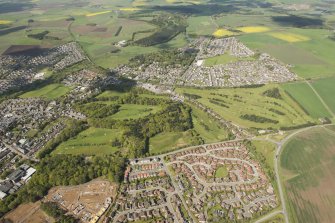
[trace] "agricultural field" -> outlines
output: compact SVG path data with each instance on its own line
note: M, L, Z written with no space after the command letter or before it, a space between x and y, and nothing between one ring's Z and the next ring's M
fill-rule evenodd
M289 215L291 222L332 222L335 216L334 201L335 203L335 191L333 190L335 183L333 174L335 170L335 165L334 161L335 153L335 132L328 128L318 127L300 133L286 143L283 151L281 155L280 165L281 169L280 173L283 180L283 184L285 188L287 207L291 215Z
M332 116L324 106L317 96L307 83L303 82L298 82L300 83L290 83L282 85L282 88L290 94L313 118L319 118L326 117L331 118Z
M335 77L329 77L331 78L327 78L316 80L311 82L312 85L316 90L323 100L332 111L334 114L335 112L335 99L334 101L335 89L334 85L335 81Z
M265 52L292 66L291 70L304 78L314 78L331 76L335 74L335 54L331 52L335 45L335 41L331 40L328 36L332 35L330 31L323 29L302 29L296 28L274 29L273 27L271 32L261 33L251 33L239 36L239 39L250 48Z
M315 121L305 113L296 102L292 99L277 85L268 85L266 86L251 88L216 89L201 89L179 88L176 91L182 94L185 93L197 95L201 97L197 101L210 108L227 120L232 121L240 125L245 127L262 129L273 128L282 128L295 126Z
M221 29L217 29L213 34L214 37L219 38L232 36L236 34L236 33L233 32L226 29L219 28Z
M116 129L112 129L94 128L92 127L80 133L75 137L70 139L65 142L61 143L52 154L54 155L59 154L71 154L75 155L82 154L88 155L107 154L111 154L119 150L119 148L112 145L114 141L121 137L122 131Z
M67 87L61 84L51 84L36 90L25 93L19 96L22 98L36 97L40 97L48 99L56 99L68 93L71 89L70 87Z
M155 136L150 138L149 143L149 153L152 154L160 154L175 150L175 149L188 146L190 143L192 137L189 132L168 132L164 133L161 133Z

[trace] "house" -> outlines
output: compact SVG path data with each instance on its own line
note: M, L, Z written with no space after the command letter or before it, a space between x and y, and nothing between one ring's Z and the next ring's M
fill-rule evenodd
M13 182L14 183L16 183L20 181L23 176L25 176L25 171L19 168L17 169L9 175L8 174L7 179Z

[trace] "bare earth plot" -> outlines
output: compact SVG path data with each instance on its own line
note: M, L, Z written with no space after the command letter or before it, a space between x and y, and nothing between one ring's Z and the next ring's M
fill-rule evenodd
M329 128L321 128L313 129L299 134L288 142L283 151L281 161L282 175L286 192L287 202L287 206L290 213L291 222L303 222L308 223L316 222L327 223L334 222L335 214L335 180L334 176L335 166L335 132Z
M52 218L45 214L40 208L40 202L35 202L37 203L29 203L21 205L17 208L15 209L11 212L7 214L4 218L13 222L18 223L47 223L56 222Z
M98 219L107 209L114 200L115 199L117 187L109 181L105 180L97 179L85 184L80 185L76 186L64 186L52 188L44 199L43 201L57 202L59 206L68 211L68 213L72 215L81 220L81 222L89 222Z

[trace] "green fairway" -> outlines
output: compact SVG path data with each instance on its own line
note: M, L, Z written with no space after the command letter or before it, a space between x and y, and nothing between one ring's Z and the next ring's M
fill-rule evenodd
M159 154L174 150L174 149L187 146L188 145L190 145L191 138L192 136L187 132L168 132L164 133L161 133L151 138L150 137L149 146L149 150L150 154Z
M284 91L280 89L278 85L268 85L256 88L244 88L222 89L203 89L181 88L177 88L176 91L182 94L185 93L201 96L197 101L212 109L221 116L227 120L232 121L245 127L264 128L262 129L271 128L277 128L294 126L303 124L314 120L305 113L296 102L287 95ZM265 96L263 93L276 89L279 91L281 98L276 98Z
M207 113L193 106L192 107L192 115L193 125L196 132L200 134L201 138L206 142L204 143L209 143L221 141L225 140L228 136L228 132L225 128L221 127L218 123L210 118L207 114Z
M120 111L115 114L111 116L113 119L121 119L119 120L128 119L136 119L144 117L157 112L162 108L159 106L140 105L132 104L124 104L122 105L121 106Z
M228 171L226 167L222 166L218 168L215 172L215 178L224 178L228 176Z
M282 85L282 86L299 104L314 118L331 117L331 116L327 110L321 102L317 96L307 83L302 82L300 83L291 83Z
M37 97L41 97L49 99L56 99L68 93L71 89L70 87L67 87L61 84L51 84L37 90L32 91L25 93L20 96L22 98Z
M56 149L52 154L70 154L77 155L81 154L88 155L92 155L111 154L117 151L119 148L112 146L112 142L122 136L121 135L122 131L113 129L94 128L92 127L80 133L80 134L75 137L59 145Z
M335 164L334 160L335 154L335 132L329 129L318 127L298 134L286 144L282 153L280 163L281 169L280 173L285 187L287 205L290 215L291 222L303 222L307 223L322 222L331 222L335 217L335 191L333 190L335 183L334 173L335 171Z
M331 78L327 78L321 79L311 82L313 87L315 88L318 93L322 98L324 101L332 111L334 114L335 112L335 102L334 98L335 94L335 77L329 77Z

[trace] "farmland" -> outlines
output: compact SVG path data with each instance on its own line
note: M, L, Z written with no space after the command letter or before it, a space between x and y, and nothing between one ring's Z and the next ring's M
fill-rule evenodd
M32 91L25 93L20 96L21 98L36 97L40 97L50 99L56 99L64 95L70 91L72 89L61 84L51 84L37 90Z
M269 97L263 94L270 91L278 87L275 85L268 85L256 88L245 88L223 89L215 89L211 90L199 89L177 88L177 92L183 93L185 92L196 95L201 95L201 98L197 99L197 101L212 109L225 119L237 123L242 126L256 128L279 128L300 125L309 122L313 122L313 119L306 115L296 102L291 99L284 91L279 89L280 98ZM256 114L267 119L251 121L249 116L244 119L244 115L254 115Z
M284 185L286 193L287 202L290 213L290 218L292 222L331 222L334 218L334 198L335 196L332 184L335 185L333 174L335 170L334 157L335 137L334 139L335 131L320 127L300 133L288 142L285 146L281 156L280 167L281 165L281 176L284 181Z
M282 86L299 104L314 118L328 117L330 118L331 116L327 110L313 91L308 85L307 83L302 82L300 83L291 83L282 85Z
M59 145L53 153L54 154L71 154L75 155L80 154L92 155L101 154L110 154L115 152L119 150L116 146L113 146L113 141L121 137L122 131L118 130L110 129L94 128L92 127L82 132L75 137Z
M335 81L335 77L329 77L331 78L326 78L317 80L312 82L312 85L328 106L332 111L334 114L335 110L335 99L334 101L335 90L334 85Z

